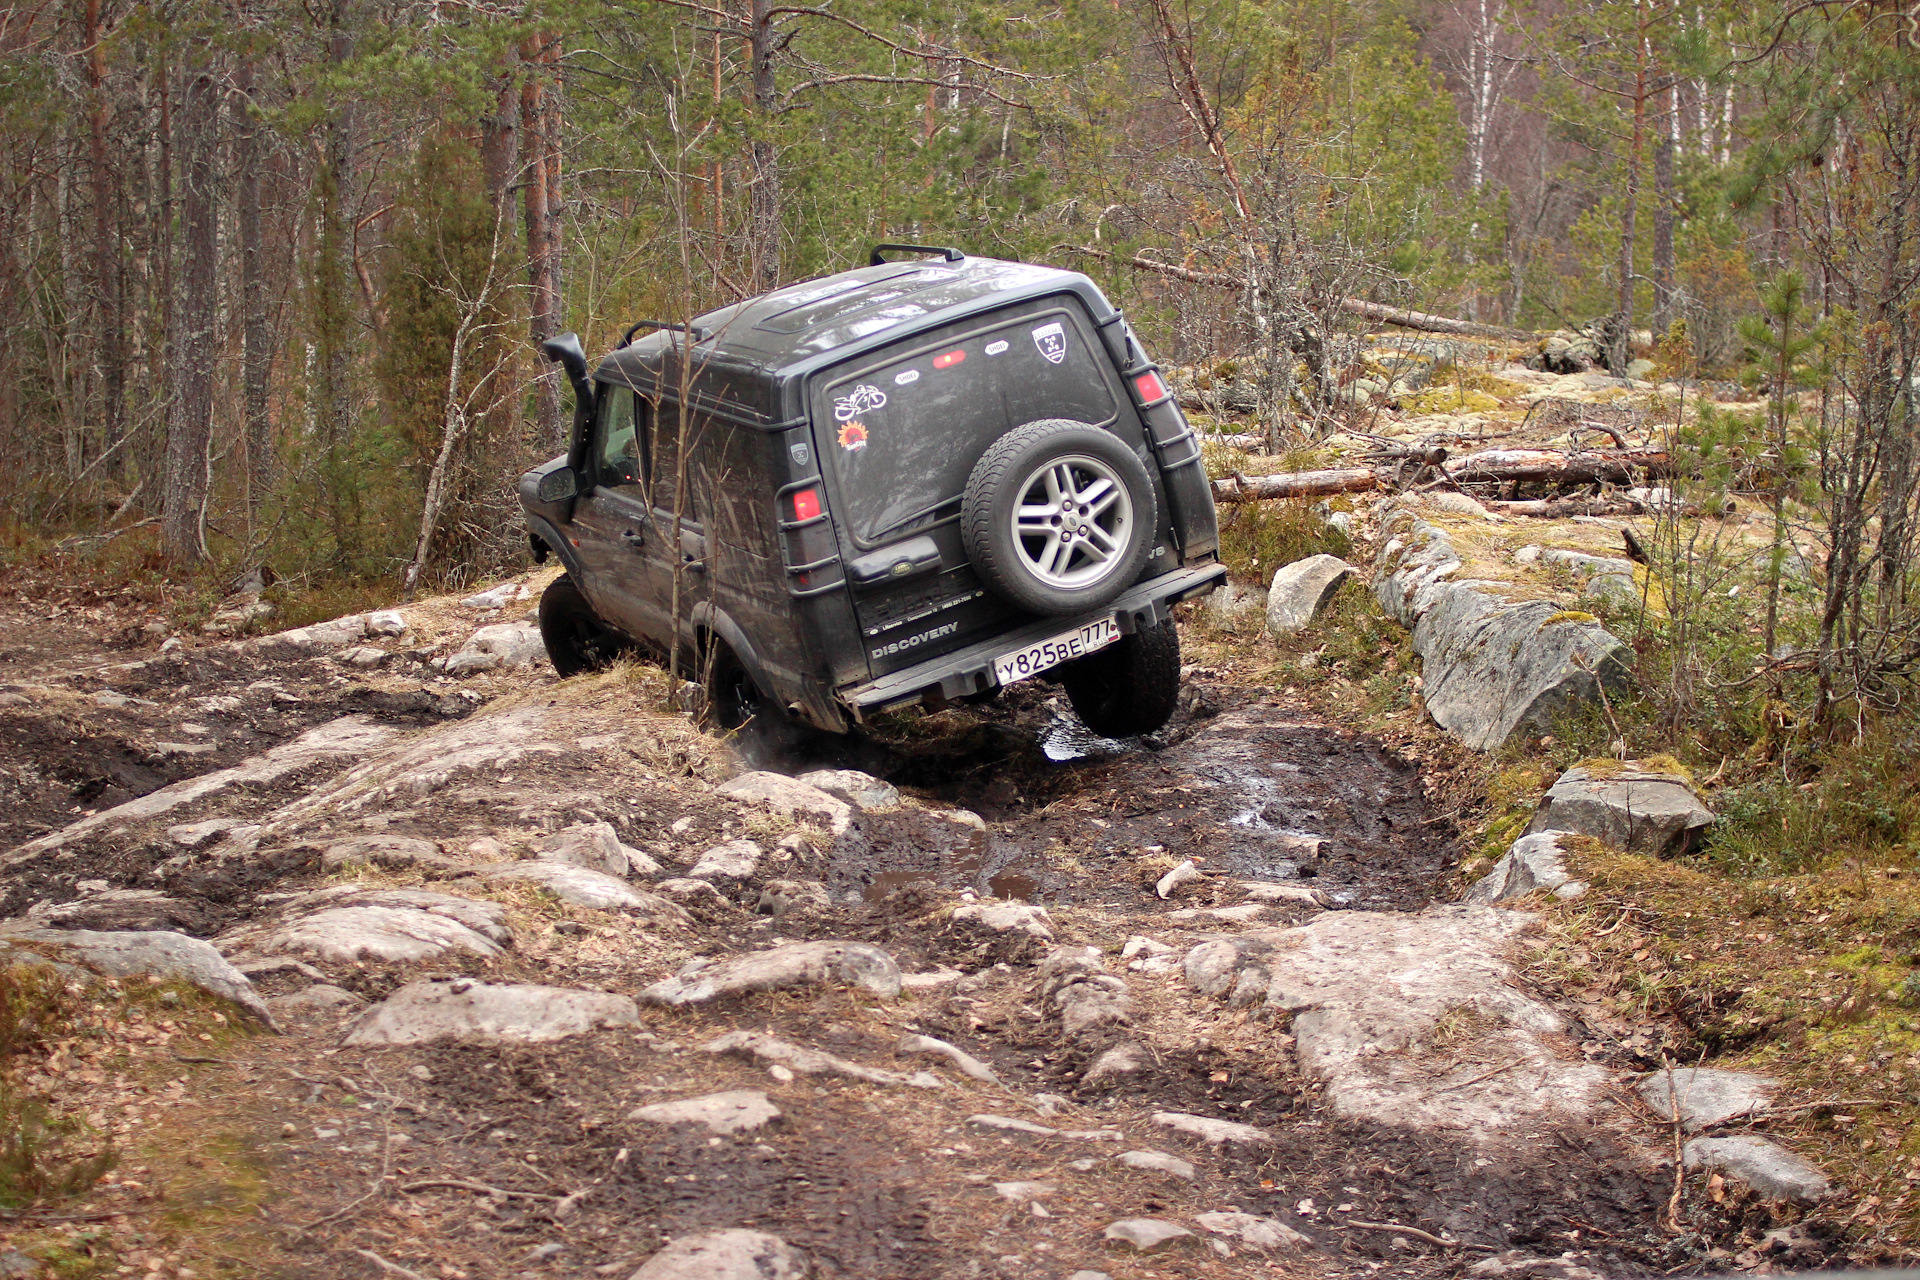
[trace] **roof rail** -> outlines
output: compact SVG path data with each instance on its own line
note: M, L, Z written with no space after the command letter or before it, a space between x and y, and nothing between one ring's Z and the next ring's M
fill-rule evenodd
M966 255L956 248L945 246L931 246L908 244L886 243L874 246L869 256L869 266L883 266L886 262L884 255L888 251L942 255L947 262L960 262Z
M680 331L688 333L696 343L706 341L711 336L711 331L703 327L675 322L649 319L643 319L637 321L625 331L617 349L623 348L630 344L637 333L644 328L662 329Z

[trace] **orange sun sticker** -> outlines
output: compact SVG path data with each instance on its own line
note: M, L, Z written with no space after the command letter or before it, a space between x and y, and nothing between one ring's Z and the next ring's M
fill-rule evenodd
M855 420L846 423L840 427L838 434L838 443L845 450L856 451L865 447L868 440L868 431L862 422Z

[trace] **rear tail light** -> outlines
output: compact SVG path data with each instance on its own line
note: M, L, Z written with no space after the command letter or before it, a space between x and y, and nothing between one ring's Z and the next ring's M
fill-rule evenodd
M819 490L815 487L797 491L793 496L794 517L798 521L810 520L819 516L822 512Z
M1138 398L1142 404L1150 403L1164 398L1168 393L1166 386L1158 372L1151 370L1134 378L1134 385Z
M935 369L944 369L958 364L966 360L966 352L962 349L956 349L937 356L933 359L932 364Z

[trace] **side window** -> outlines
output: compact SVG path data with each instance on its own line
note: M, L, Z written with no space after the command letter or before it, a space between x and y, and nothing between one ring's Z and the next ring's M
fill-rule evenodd
M651 503L658 511L675 512L676 485L682 444L682 417L680 406L673 402L663 400L652 405L648 417L647 480ZM697 520L690 484L685 505L679 513L683 519Z
M610 486L638 485L642 482L643 462L640 453L641 437L639 429L638 399L632 389L603 385L601 391L600 417L595 434L595 478L597 483Z

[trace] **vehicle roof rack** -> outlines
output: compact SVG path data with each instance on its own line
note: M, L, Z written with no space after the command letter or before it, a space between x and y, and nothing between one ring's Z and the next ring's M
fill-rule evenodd
M626 330L618 346L622 348L628 346L639 331L646 328L673 330L688 333L695 343L706 341L711 336L711 331L703 327L681 323L650 319L643 319L637 321Z
M939 254L949 263L963 261L966 255L956 248L948 246L933 246L892 243L885 243L874 246L869 256L869 266L885 265L886 261L884 254L889 251L928 254Z

